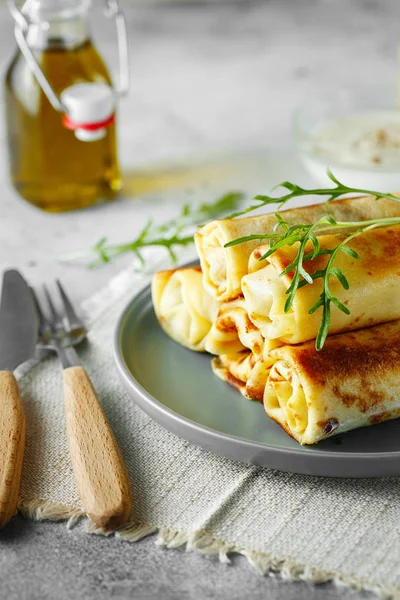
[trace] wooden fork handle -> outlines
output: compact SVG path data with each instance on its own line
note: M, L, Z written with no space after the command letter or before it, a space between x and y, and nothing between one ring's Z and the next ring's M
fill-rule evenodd
M132 503L130 486L125 466L117 443L107 419L99 403L96 393L84 368L79 366L64 369L64 388L67 432L70 453L78 491L85 510L97 527L107 530L114 530L124 525L130 517Z
M21 475L25 442L25 419L22 401L17 383L13 374L8 371L0 371L0 528L6 525L15 513L17 504Z

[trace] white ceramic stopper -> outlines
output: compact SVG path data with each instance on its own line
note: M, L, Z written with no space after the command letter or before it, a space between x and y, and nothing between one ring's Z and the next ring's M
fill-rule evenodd
M79 124L86 125L93 125L104 122L113 115L115 108L115 103L114 94L112 88L106 84L102 83L95 83L85 82L72 85L64 90L61 94L61 101L66 110L69 121L77 125L74 131L76 137L83 141L93 141L103 138L106 132L106 128L102 127L92 130L88 130L83 128L79 128Z

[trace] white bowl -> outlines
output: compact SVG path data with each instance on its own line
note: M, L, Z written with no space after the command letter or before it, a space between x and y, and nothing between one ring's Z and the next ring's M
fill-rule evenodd
M333 185L327 174L328 167L340 181L350 187L385 192L400 190L400 110L394 106L395 97L393 93L384 94L379 90L368 90L355 92L345 91L309 101L294 111L292 129L300 157L305 167L318 184L329 187Z

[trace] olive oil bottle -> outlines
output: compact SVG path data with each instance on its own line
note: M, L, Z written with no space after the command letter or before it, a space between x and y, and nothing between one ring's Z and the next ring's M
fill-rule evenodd
M52 105L46 90L39 82L21 46L12 61L5 78L5 101L10 171L12 183L21 196L31 203L44 210L54 212L78 209L112 197L122 187L118 162L114 114L104 122L99 135L93 135L93 123L87 124L88 120L96 121L96 103L93 111L86 106L76 114L85 114L83 129L66 122L62 110L66 111L66 104L60 108ZM62 98L66 90L80 90L83 84L98 84L88 90L96 90L100 84L113 95L110 76L106 67L89 36L86 16L87 6L82 0L28 0L26 12L22 11L28 25L22 35L56 99ZM88 132L86 136L78 135L78 130L84 133Z

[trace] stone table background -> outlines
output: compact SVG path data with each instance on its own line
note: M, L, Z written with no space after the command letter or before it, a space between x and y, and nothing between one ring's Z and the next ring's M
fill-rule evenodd
M132 93L121 105L119 123L121 159L126 181L124 196L117 202L78 213L55 215L43 214L18 198L8 184L3 122L0 129L0 207L0 267L20 267L32 284L60 276L77 302L97 291L132 259L127 257L105 268L90 272L57 263L55 258L64 252L89 247L105 234L116 242L131 239L150 215L159 220L173 215L182 199L182 192L174 201L174 186L184 190L187 201L196 186L204 200L209 188L223 191L226 182L212 165L226 162L228 155L244 156L251 170L252 156L263 157L272 152L291 152L290 116L295 106L316 95L339 88L360 86L387 89L395 99L400 15L399 0L240 0L232 2L125 3L131 42ZM86 535L81 526L67 531L64 523L35 523L16 517L0 535L0 599L90 598L183 599L211 598L238 599L246 596L256 599L343 600L366 597L328 585L316 588L304 583L290 583L274 577L260 578L244 559L236 556L233 568L198 555L156 547L154 537L134 545ZM5 4L0 4L0 68L4 72L14 48L12 26ZM95 37L113 67L116 58L112 29L96 14L94 18ZM241 183L236 169L233 184Z

